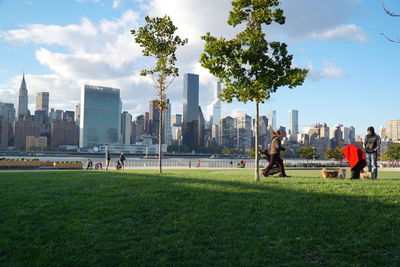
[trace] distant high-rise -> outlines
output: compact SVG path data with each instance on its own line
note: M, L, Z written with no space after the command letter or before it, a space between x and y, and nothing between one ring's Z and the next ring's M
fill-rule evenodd
M218 82L217 85L214 96L214 100L212 104L212 120L211 125L215 124L218 125L221 117L221 100L219 99L221 88L221 83Z
M163 112L163 138L162 143L167 145L171 145L172 143L172 137L171 118L171 104L169 101L169 99L167 99L166 109Z
M149 134L153 136L158 136L159 134L160 114L158 107L158 104L161 102L158 100L151 100L149 103Z
M51 124L51 146L54 148L58 148L58 146L63 145L78 145L78 127L75 123L73 119L71 119L68 117L69 118L61 121L58 121Z
M38 92L36 95L36 110L44 110L47 118L49 111L49 93L47 92Z
M130 145L131 143L132 124L132 116L129 112L125 111L121 114L121 127L122 143L125 145Z
M244 115L238 115L235 119L236 140L236 146L238 149L245 150L250 148L252 144L252 122L251 117L246 114L242 114Z
M81 105L79 102L75 107L75 119L74 117L75 122L78 126L79 128L80 122L81 109Z
M294 134L298 134L299 132L298 114L298 111L296 110L289 110L288 115L288 133L289 135Z
M183 145L185 145L192 149L196 148L199 144L198 145L199 124L198 120L199 116L198 112L199 102L199 76L195 74L188 74L190 73L184 75L183 101L183 124L182 131L183 141Z
M205 119L202 110L200 106L198 106L198 143L197 141L198 146L203 147L205 144Z
M173 127L182 127L182 115L180 114L175 114L171 116L171 123Z
M16 115L16 111L14 107L14 104L10 103L6 103L0 102L0 116L4 116L8 121L8 123L12 123L15 121Z
M236 146L236 137L237 137L235 129L235 119L229 116L227 116L220 119L219 128L218 126L219 132L219 142L218 140L219 145L224 147L231 148L235 148Z
M91 148L95 146L112 144L116 144L120 142L120 135L122 106L119 89L98 86L84 85L81 92L81 110L79 148Z
M27 115L28 116L20 116L17 121L14 122L13 127L14 142L14 146L21 149L26 147L26 137L29 136L39 137L40 135L41 127L40 123L35 120L35 116L31 116Z
M8 140L9 126L8 119L5 117L0 115L0 150L6 150L8 146Z
M386 126L385 137L392 140L394 142L399 143L400 141L400 120L389 120L388 122L387 120Z
M273 110L271 112L270 110L268 121L268 126L271 126L273 130L277 130L276 112L277 111Z
M28 93L24 75L23 76L22 81L19 90L17 102L17 117L28 115L29 115L28 106Z

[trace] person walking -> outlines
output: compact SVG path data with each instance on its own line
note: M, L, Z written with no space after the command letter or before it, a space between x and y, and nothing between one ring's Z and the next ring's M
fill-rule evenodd
M377 159L378 161L378 156L381 146L381 140L380 136L375 133L374 127L370 126L367 130L367 135L365 136L364 143L364 147L366 154L366 160L368 168L368 172L371 172L371 178L373 179L377 179L378 177L378 166Z
M354 145L347 145L347 146L343 148L343 153L345 156L350 165L351 175L351 179L359 179L361 170L367 165L366 158L362 150L358 147Z
M120 157L119 159L122 166L123 171L124 169L124 162L126 159L123 152L121 152Z
M287 175L286 175L284 167L283 161L280 156L280 152L287 150L281 145L281 141L280 139L282 135L282 132L278 130L279 131L273 132L274 136L271 143L270 156L269 165L262 171L262 175L266 178L269 174L269 172L274 165L277 165L279 169L280 173L280 177L291 177Z
M108 148L105 153L106 163L106 170L108 170L109 165L111 158Z

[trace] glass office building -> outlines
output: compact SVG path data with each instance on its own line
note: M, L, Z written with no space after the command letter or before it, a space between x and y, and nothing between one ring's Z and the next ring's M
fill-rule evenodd
M80 140L79 142L80 148L93 148L101 145L116 144L121 143L121 118L122 106L119 89L98 86L84 85L81 92L81 107L80 130Z
M193 149L199 146L198 139L199 141L199 127L198 123L199 113L199 76L195 74L188 74L190 73L184 75L183 106L183 124L182 131L183 141L183 145L185 145L192 149Z

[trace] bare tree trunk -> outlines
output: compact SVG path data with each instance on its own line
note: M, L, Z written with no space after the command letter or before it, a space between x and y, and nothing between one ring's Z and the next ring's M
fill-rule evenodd
M159 173L162 174L162 137L163 129L162 131L163 125L163 110L160 110L159 128Z
M260 103L256 102L256 111L255 130L255 177L255 181L260 181L259 172L259 164L258 141L259 131L258 133L259 123L259 104Z

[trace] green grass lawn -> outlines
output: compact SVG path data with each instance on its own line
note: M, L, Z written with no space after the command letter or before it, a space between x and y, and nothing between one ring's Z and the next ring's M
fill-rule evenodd
M253 182L251 170L168 170L160 177L155 170L139 171L102 171L0 172L0 266L43 266L54 265L87 266L144 265L149 266L166 265L241 266L245 265L344 266L400 266L400 172L382 172L380 180L340 180L319 178L319 171L288 171L292 178L264 178L258 183Z

